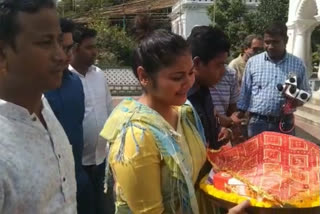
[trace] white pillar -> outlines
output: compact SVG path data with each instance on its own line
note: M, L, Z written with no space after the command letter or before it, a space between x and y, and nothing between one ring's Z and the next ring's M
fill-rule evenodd
M320 99L320 89L319 87L318 91L317 91L313 93L313 97L317 99ZM320 15L316 15L318 16L315 16L315 18L318 22L319 25L320 21ZM320 62L319 62L318 77L319 80L320 78ZM317 5L320 5L320 0L318 0ZM320 11L320 8L319 9Z
M295 45L294 43L295 41L296 32L296 28L294 23L287 23L288 31L288 41L286 49L289 53L293 54Z
M312 63L311 42L311 36L312 32L317 24L319 23L314 19L304 19L302 20L297 20L291 25L289 27L290 30L289 33L293 33L291 40L289 39L288 47L288 51L292 51L293 52L291 53L300 58L305 62L309 76L311 75L312 71Z

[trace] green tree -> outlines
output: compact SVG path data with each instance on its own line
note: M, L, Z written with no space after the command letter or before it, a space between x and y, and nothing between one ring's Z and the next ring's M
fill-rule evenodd
M253 33L262 35L267 26L269 26L272 22L277 21L286 23L288 18L289 0L261 0L256 10L248 10L245 5L243 0L216 0L216 3L209 8L208 13L211 18L215 23L212 23L222 29L228 36L231 42L232 46L231 51L233 56L237 55L241 50L241 44L246 36Z
M247 15L247 9L245 5L242 0L217 0L216 3L211 6L208 11L209 17L213 20L213 24L223 30L229 38L232 45L231 51L233 56L238 55L241 50L241 44L245 36L249 33L247 26L245 22L245 18Z
M246 21L249 31L258 34L263 34L264 31L272 22L276 21L286 23L288 19L289 1L290 0L260 0L260 3L257 9L257 11L252 12L247 16L245 21Z
M99 15L94 15L96 16L92 16L92 22L88 23L89 27L94 29L98 31L97 38L97 45L99 50L99 54L97 59L99 66L103 68L108 67L131 66L131 55L135 44L134 39L129 36L125 30L116 26L111 26L107 18L99 17Z
M58 4L58 10L61 16L70 18L81 17L85 12L87 19L88 23L86 23L87 26L96 30L97 32L97 45L99 52L97 59L99 66L103 68L108 67L112 67L127 66L131 65L131 54L135 43L133 38L130 37L126 31L119 27L110 25L108 18L100 15L98 10L93 9L122 3L124 1L114 0L61 0Z

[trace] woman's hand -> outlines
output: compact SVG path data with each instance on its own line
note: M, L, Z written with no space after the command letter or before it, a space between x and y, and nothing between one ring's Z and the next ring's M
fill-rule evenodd
M229 208L228 214L246 214L248 213L244 210L250 206L250 201L246 200L248 201L245 201L238 205L230 209Z

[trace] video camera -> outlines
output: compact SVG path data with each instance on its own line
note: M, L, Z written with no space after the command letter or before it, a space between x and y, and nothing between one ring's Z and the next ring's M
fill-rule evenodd
M281 92L288 98L295 100L295 99L300 101L304 103L308 102L311 97L311 94L301 89L298 89L297 86L297 76L295 75L290 75L283 85L282 84L278 84L277 87L277 89Z
M311 94L301 89L298 89L297 82L297 76L294 74L290 74L288 79L287 79L283 85L278 83L277 88L286 98L285 104L282 106L281 111L281 119L279 123L279 128L282 133L291 133L294 129L295 125L294 124L294 117L293 113L295 109L296 106L294 101L298 100L304 103L308 102L311 96Z

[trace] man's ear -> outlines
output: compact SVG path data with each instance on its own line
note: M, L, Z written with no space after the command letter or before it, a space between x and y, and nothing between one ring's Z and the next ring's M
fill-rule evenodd
M201 61L200 57L197 56L193 58L194 69L199 70L200 64L201 66Z

